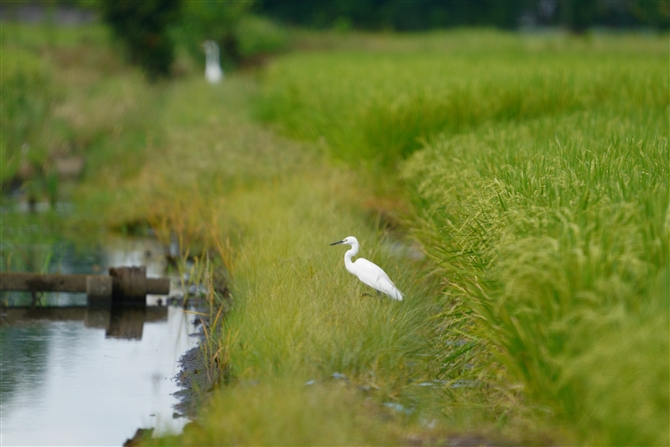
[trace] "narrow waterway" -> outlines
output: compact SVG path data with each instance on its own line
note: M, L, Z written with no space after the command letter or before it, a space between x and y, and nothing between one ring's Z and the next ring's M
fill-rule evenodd
M188 420L174 416L175 392L179 389L174 379L182 353L197 345L195 317L178 306L166 305L165 297L148 297L148 306L143 309L87 309L85 294L48 293L40 297L38 309L26 309L32 298L28 293L2 292L0 335L0 445L57 445L80 446L121 445L140 428L156 428L156 434L179 431ZM31 263L47 265L42 271L69 273L104 273L109 266L146 265L149 276L165 276L165 247L150 238L115 238L94 247L76 247L68 241L54 240L46 244L37 237L34 241L9 240L4 236L2 247L3 267L7 268L8 260L32 258Z

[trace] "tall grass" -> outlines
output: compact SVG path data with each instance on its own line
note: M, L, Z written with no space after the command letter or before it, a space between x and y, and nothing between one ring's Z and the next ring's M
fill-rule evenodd
M476 34L448 33L439 38L431 36L412 52L401 49L349 50L325 54L296 55L279 61L268 71L257 112L292 136L319 142L334 157L355 166L371 166L382 183L399 164L415 204L415 215L407 222L437 267L451 305L444 309L441 325L445 334L456 333L472 341L461 349L444 349L442 374L469 376L465 364L473 358L482 380L521 390L518 396L556 416L581 443L624 444L668 444L668 248L669 244L667 40L594 36L582 40L551 36L498 36L500 41Z
M218 365L224 383L201 414L202 429L187 432L177 441L168 439L163 442L184 444L268 442L310 444L315 442L384 443L399 439L407 430L403 412L398 427L387 423L383 403L396 403L419 412L432 412L433 396L417 402L425 389L412 384L434 378L428 354L435 333L430 317L437 296L431 292L431 282L419 280L420 263L392 255L391 245L365 217L362 204L372 196L348 170L334 169L306 146L279 137L249 120L248 103L254 88L251 80L229 76L225 85L213 87L200 78L185 81L166 90L156 126L163 130L161 147L147 148L147 161L137 177L124 180L122 186L109 192L104 183L90 183L86 199L110 222L146 219L166 240L172 232L191 253L224 261L233 305L223 319L214 310L211 321L224 321L207 327L208 339L203 348L211 365ZM327 244L353 233L362 241L366 257L383 266L409 298L399 305L383 298L362 295L367 289L343 268L343 251ZM229 422L223 426L216 422L223 416ZM210 296L215 304L220 297Z
M0 129L2 133L0 140L0 181L3 185L17 175L22 166L27 163L38 165L44 161L46 149L43 134L54 97L53 81L49 73L49 66L32 53L9 47L3 46L0 62L2 66L2 77L0 84L3 93L0 99Z
M491 345L513 379L523 383L525 391L574 424L588 443L662 445L667 442L668 392L668 203L668 164L667 115L662 111L629 111L625 114L593 109L556 118L535 120L514 126L491 125L457 138L440 138L407 161L405 176L415 187L422 204L423 224L416 228L427 250L441 266L446 287L466 302L482 323L477 332Z

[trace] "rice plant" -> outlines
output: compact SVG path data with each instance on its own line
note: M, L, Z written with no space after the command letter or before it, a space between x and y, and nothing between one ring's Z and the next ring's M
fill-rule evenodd
M498 35L499 41L481 38L483 34L457 32L427 37L415 46L353 49L288 57L277 62L266 74L256 112L290 136L317 142L334 158L356 167L363 166L383 185L399 165L415 208L407 223L437 267L448 303L439 322L447 347L440 356L443 377L452 380L465 377L505 388L513 395L569 427L577 442L615 444L668 444L668 182L668 104L667 42L659 38L593 36L587 39L546 36Z
M516 125L490 125L470 134L454 138L440 138L408 160L404 175L414 186L422 207L416 232L433 258L440 264L446 288L467 303L478 323L473 332L488 343L513 380L521 382L524 392L576 426L586 441L611 444L662 444L667 442L668 388L668 223L668 162L667 115L664 110L615 112L603 110L573 113L559 118L533 120Z

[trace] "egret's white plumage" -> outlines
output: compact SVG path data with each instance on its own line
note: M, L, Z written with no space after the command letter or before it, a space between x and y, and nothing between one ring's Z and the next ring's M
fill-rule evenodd
M402 294L393 283L388 276L380 267L362 257L352 262L351 258L359 252L359 242L355 237L349 236L342 240L329 245L346 244L352 246L344 255L345 266L348 271L358 277L365 284L397 300L402 300Z
M220 82L224 75L220 66L219 55L219 47L213 40L208 40L203 43L206 55L206 62L205 77L207 81L213 84Z

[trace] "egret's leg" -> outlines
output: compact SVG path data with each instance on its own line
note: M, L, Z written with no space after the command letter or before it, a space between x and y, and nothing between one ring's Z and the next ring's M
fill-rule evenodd
M361 296L366 296L375 297L382 300L383 296L382 292L376 290L376 294L366 293L368 292L363 292Z

